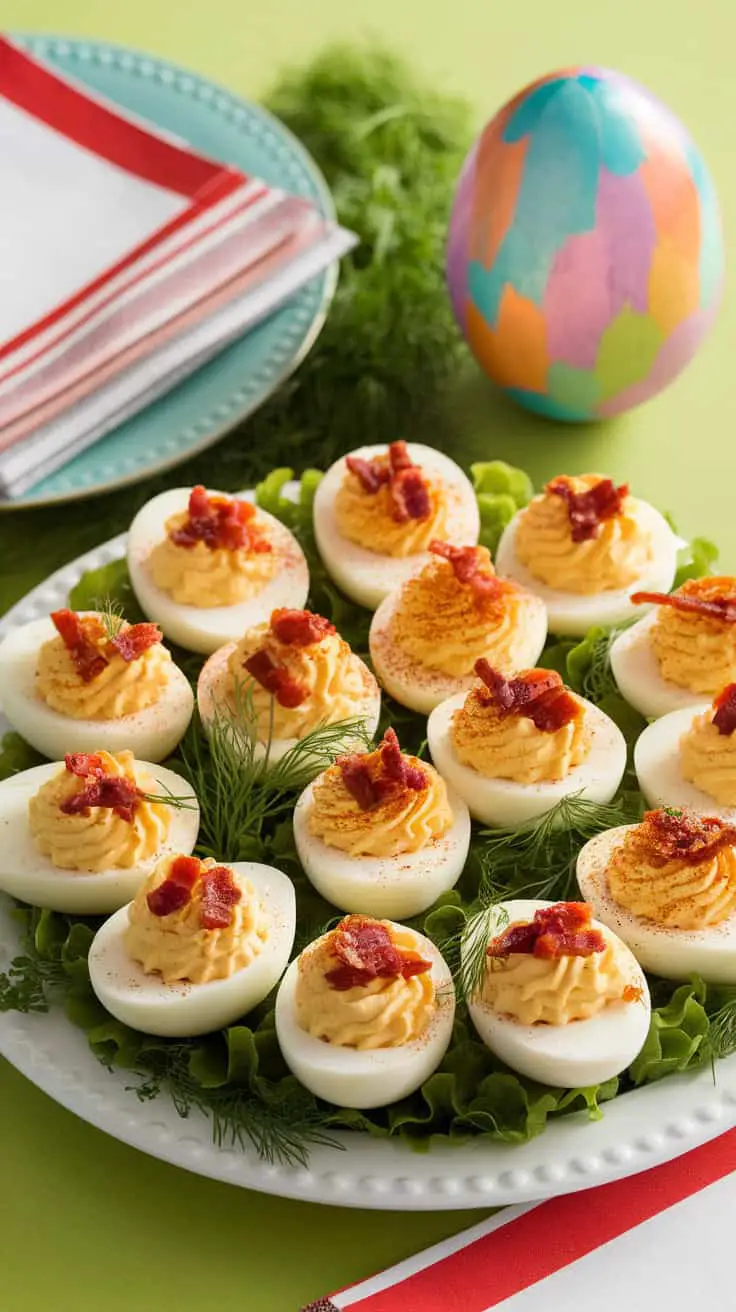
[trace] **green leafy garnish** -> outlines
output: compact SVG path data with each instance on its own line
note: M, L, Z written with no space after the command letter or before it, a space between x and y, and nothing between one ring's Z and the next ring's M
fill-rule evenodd
M719 549L712 541L703 537L695 537L684 545L678 552L677 568L673 588L679 588L686 580L703 577L712 573L719 557ZM674 533L679 533L671 515L666 513L665 517Z
M673 1073L680 1073L703 1065L709 1056L709 1041L710 1024L704 1004L708 993L701 980L675 988L668 1002L653 1011L649 1033L644 1046L630 1068L630 1077L635 1086L653 1082Z
M318 160L333 194L339 219L360 236L360 245L342 261L339 286L319 342L295 376L252 421L251 443L268 460L269 442L288 427L294 443L306 444L308 459L324 466L349 447L411 435L440 411L444 388L467 351L452 316L444 275L447 219L458 172L472 136L468 106L420 85L402 61L383 51L336 48L317 58L311 66L284 78L267 99L268 107L284 121Z
M246 689L236 689L236 708L217 708L205 735L197 713L178 751L177 760L169 763L180 768L193 787L199 801L201 817L197 851L201 856L234 861L267 859L274 833L280 835L280 826L292 813L295 799L309 782L343 753L370 745L364 722L358 718L319 727L296 742L282 758L271 760L269 745L259 745L256 734L256 718Z
M13 731L6 732L0 741L0 780L6 779L15 774L44 763L45 758L28 744L20 735Z
M478 503L481 521L480 542L488 548L493 556L503 531L516 513L530 501L534 491L531 481L525 471L509 465L503 460L471 464L471 476Z
M111 616L124 616L131 623L141 622L146 618L139 605L131 584L126 560L122 558L84 573L69 595L69 607L77 611L98 610Z

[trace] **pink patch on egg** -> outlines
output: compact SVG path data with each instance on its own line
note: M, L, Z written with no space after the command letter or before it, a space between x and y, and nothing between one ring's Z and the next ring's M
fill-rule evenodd
M609 259L607 236L600 228L568 238L556 255L544 295L543 312L547 327L547 340L550 359L581 369L592 369L596 361L600 336L612 318L611 295L607 273Z

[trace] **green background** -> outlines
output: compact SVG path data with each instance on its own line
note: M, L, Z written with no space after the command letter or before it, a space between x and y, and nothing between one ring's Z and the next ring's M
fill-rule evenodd
M214 1308L221 1312L293 1312L307 1300L358 1279L480 1218L477 1212L418 1216L341 1211L267 1198L185 1174L134 1152L77 1121L0 1062L0 1153L4 1186L0 1206L0 1305L4 1312L128 1312L186 1312ZM328 41L380 38L410 58L439 87L466 95L476 106L479 124L522 84L555 67L579 62L617 67L645 82L680 114L703 149L720 191L729 249L736 210L736 171L732 166L736 94L731 63L736 15L730 0L518 0L512 5L467 0L270 0L264 5L232 0L136 0L0 0L2 26L104 38L161 54L257 99L283 64L304 61ZM490 388L472 372L451 398L460 458L502 457L527 466L536 478L593 468L632 482L635 491L673 513L685 534L704 533L720 542L724 567L736 570L736 457L734 453L736 308L727 296L718 325L699 358L668 393L618 423L579 430L554 427L498 405ZM111 498L91 503L86 510L24 512L0 517L0 611L59 564L126 525L126 506Z

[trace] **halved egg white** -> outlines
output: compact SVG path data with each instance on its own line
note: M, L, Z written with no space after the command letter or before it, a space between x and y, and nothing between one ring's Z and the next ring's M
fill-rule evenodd
M279 556L279 571L251 599L229 606L198 607L175 602L169 594L154 584L146 563L154 547L166 537L166 522L170 517L187 509L191 488L177 488L160 494L144 505L135 517L129 529L127 555L131 582L142 609L149 619L158 623L168 639L191 651L208 655L225 643L237 639L248 629L268 619L275 608L284 607L299 609L304 606L309 588L308 566L300 546L288 529L274 517L259 508L258 516L267 526L273 547ZM244 500L253 501L253 493L237 494ZM224 496L228 494L209 491L210 496Z
M637 740L634 750L634 763L640 789L650 807L671 806L689 808L701 815L715 816L732 823L736 820L736 807L721 806L708 794L683 777L679 749L680 739L688 732L698 714L707 709L707 704L698 711L687 709L673 712L656 720L645 729Z
M308 1034L298 1023L295 999L299 959L291 963L277 993L275 1017L277 1038L286 1064L299 1081L316 1096L339 1106L362 1109L381 1107L407 1096L421 1086L439 1066L450 1043L455 1011L455 994L450 970L440 952L429 939L413 931L415 949L431 964L431 977L435 987L435 1010L425 1030L417 1040L397 1047L363 1050L331 1044ZM405 935L407 927L395 925Z
M194 850L199 828L199 809L194 791L182 777L159 765L137 760L136 765L151 774L160 793L192 800L187 808L171 808L170 826L165 843L148 859L129 869L115 869L94 873L59 869L38 851L29 828L28 807L31 797L63 768L63 762L58 762L31 768L0 782L0 887L5 893L36 906L70 914L93 915L114 911L132 899L143 881L162 857L170 853L189 855Z
M404 557L394 557L371 551L344 538L339 532L334 508L335 498L347 470L344 456L330 467L318 487L314 501L314 530L319 552L329 573L339 588L358 604L375 609L388 594L431 558L427 551ZM471 483L457 464L441 452L420 444L408 443L408 452L412 460L430 475L442 480L450 501L447 526L442 539L458 546L477 543L480 527L478 504ZM362 447L349 454L369 460L386 453L387 447L383 444Z
M518 512L503 532L494 558L499 575L512 578L541 598L547 608L550 631L560 635L582 636L593 626L610 626L627 623L642 613L642 607L632 605L630 595L639 590L668 592L672 586L677 566L677 554L682 542L674 533L663 516L648 503L639 501L638 517L642 527L651 533L653 557L648 567L636 581L626 588L590 594L579 594L552 588L537 579L519 559L516 553L516 534L523 511Z
M694 972L710 983L736 984L736 915L706 930L694 931L669 928L631 913L615 901L611 892L606 871L614 851L623 841L627 832L632 826L618 826L594 837L581 849L577 864L577 881L583 897L593 905L597 917L624 941L644 968L662 977L683 980Z
M95 936L88 958L91 984L100 1002L114 1017L130 1027L156 1036L189 1037L217 1030L234 1022L257 1006L273 989L285 969L292 949L296 923L295 895L291 881L277 869L257 863L243 862L230 865L236 876L252 883L272 919L271 931L259 955L248 965L227 978L196 984L187 981L167 983L158 975L148 974L128 955L124 940L129 923L128 906L124 906L105 922Z
M231 643L220 649L210 657L201 670L197 687L197 703L203 726L207 732L217 714L227 714L229 678L228 662L237 644ZM370 675L373 686L371 693L361 703L356 703L354 717L363 720L366 733L372 738L377 730L381 707L381 693L377 682ZM268 746L268 759L275 764L298 744L298 738L273 738ZM366 750L362 737L358 736L354 740L347 736L341 751ZM266 757L266 744L259 740L252 747L254 759L261 760ZM247 726L241 726L245 735ZM314 768L319 769L322 761Z
M400 601L401 589L397 588L382 601L375 613L370 628L369 643L372 662L383 688L401 704L421 714L427 715L444 700L458 692L467 692L477 679L473 673L454 676L422 665L405 654L392 639L391 626ZM524 601L520 619L524 626L524 642L516 668L525 669L534 667L544 647L547 635L547 617L544 602L530 593Z
M446 700L432 712L428 720L427 733L430 754L437 770L466 802L473 819L490 826L519 826L549 811L563 798L578 793L588 800L599 803L609 803L615 795L625 771L627 754L625 739L615 723L599 708L581 697L575 697L582 704L591 733L591 746L587 758L563 780L524 785L508 779L491 779L459 761L455 752L450 731L452 717L463 705L466 694L460 693Z
M325 899L343 911L359 913L381 919L401 919L419 914L432 905L441 894L452 888L460 877L466 863L470 840L470 815L464 802L448 787L448 799L453 815L453 826L443 837L435 839L419 851L388 858L353 856L330 846L309 831L309 820L314 802L314 785L310 784L300 796L293 816L294 838L301 863L311 883Z
M656 718L684 708L704 708L709 702L708 694L694 693L662 677L657 659L651 644L651 631L656 621L658 608L654 608L648 614L617 637L611 646L609 657L612 673L621 694L635 709L648 718Z
M549 1024L524 1025L515 1019L498 1013L485 1003L476 1000L469 1002L469 1012L474 1025L484 1043L507 1065L521 1074L541 1083L564 1088L586 1087L604 1082L625 1070L640 1052L649 1031L651 1007L648 985L640 965L631 951L621 942L620 949L621 959L627 961L629 972L627 983L642 991L640 1000L610 1004L596 1016L557 1026ZM511 922L532 920L536 911L554 904L546 901L518 899L502 904ZM593 925L610 938L614 936L605 924L594 921Z
M55 760L70 752L92 752L103 749L113 754L129 748L137 759L158 762L170 755L186 732L194 707L194 695L186 676L173 662L168 666L166 683L157 702L143 710L111 720L73 718L51 709L36 693L35 680L38 653L44 643L59 636L49 617L32 621L11 631L0 645L0 686L4 714L13 726L36 750Z

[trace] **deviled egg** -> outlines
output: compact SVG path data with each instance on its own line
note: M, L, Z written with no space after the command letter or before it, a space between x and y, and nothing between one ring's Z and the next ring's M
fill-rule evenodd
M533 668L509 680L482 659L475 663L478 679L469 693L459 693L439 705L429 716L427 732L431 757L439 772L467 804L473 818L485 824L504 827L521 825L553 808L562 798L578 793L593 802L608 803L615 795L626 767L626 743L618 727L600 708L564 688L558 673Z
M301 863L312 884L329 901L343 910L390 918L412 917L427 909L444 892L453 887L463 871L469 849L470 819L466 804L451 790L430 764L402 754L394 729L387 730L380 748L369 754L342 757L314 780L301 795L294 812L294 837Z
M736 821L736 683L728 685L702 712L694 712L692 708L671 712L650 724L639 737L634 747L634 763L640 788L650 807L665 805L690 808L701 814L711 814L730 821Z
M547 609L550 629L557 634L584 635L591 626L625 624L637 613L631 601L631 593L643 589L668 591L674 579L680 542L662 515L647 503L629 495L628 485L615 486L612 480L593 473L575 477L561 475L549 482L543 492L517 513L502 535L496 555L498 573L512 578L541 597Z
M198 708L206 730L218 714L231 718L244 734L255 735L255 754L276 762L317 727L359 719L368 738L374 735L380 715L380 690L374 675L326 619L307 610L277 609L269 620L247 631L238 643L230 643L219 650L204 664L198 683Z
M625 1070L641 1051L649 1030L651 1003L646 979L633 953L608 927L591 918L592 908L585 903L553 903L536 900L513 900L499 907L509 922L488 944L486 969L479 989L469 1003L469 1012L477 1032L490 1049L511 1068L538 1082L564 1088L584 1087L604 1082Z
M311 944L289 967L277 993L275 1020L277 1036L284 1060L301 1083L318 1097L345 1108L377 1108L396 1101L417 1090L439 1067L451 1040L455 1006L451 973L440 952L428 939L405 926L355 915L347 917L337 927Z
M93 752L102 747L112 753L128 749L141 759L157 762L170 755L186 732L195 702L190 684L161 641L162 635L156 624L129 624L114 615L60 609L46 619L38 619L12 630L0 645L0 683L3 711L13 726L39 753L56 760L67 752Z
M389 444L362 447L331 465L318 487L314 502L314 529L319 552L332 579L353 601L372 609L428 560L429 543L437 538L455 545L477 542L480 526L478 506L473 488L465 474L450 458L426 446L399 441Z
M482 546L457 547L445 542L433 541L428 545L432 558L420 571L387 596L375 612L370 631L370 651L373 664L384 690L404 705L425 715L446 698L473 686L475 661L483 656L506 675L534 665L543 649L547 634L547 617L543 601L512 582L497 578L488 549Z
M621 634L611 646L610 659L612 672L623 697L646 717L653 718L687 707L701 706L726 685L736 680L736 577L707 577L687 581L672 594L643 593L633 595L634 602L656 608Z
M173 851L192 852L198 836L199 812L196 796L187 781L162 766L135 760L131 752L123 751L115 755L102 751L92 754L68 754L64 761L35 767L0 782L0 888L12 896L41 907L71 914L93 915L114 911L134 896L141 883L163 856Z
M145 615L159 623L166 637L191 651L209 655L226 642L237 639L247 629L265 621L275 607L302 607L308 594L309 578L305 557L296 539L282 523L247 499L235 498L199 487L179 488L161 493L143 506L132 522L128 536L128 565L134 590Z
M99 1000L112 1015L128 1026L156 1036L185 1037L218 1030L248 1013L269 994L286 968L295 935L295 897L292 882L278 870L261 864L245 862L227 865L178 854L161 860L132 900L104 923L96 935L89 953L90 981Z
M695 972L708 982L736 985L736 828L716 818L672 807L648 812L640 824L615 827L592 838L580 852L577 865L577 881L583 895L593 906L596 916L625 941L645 968L666 978L683 979Z

